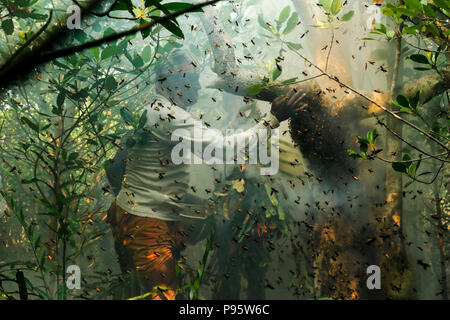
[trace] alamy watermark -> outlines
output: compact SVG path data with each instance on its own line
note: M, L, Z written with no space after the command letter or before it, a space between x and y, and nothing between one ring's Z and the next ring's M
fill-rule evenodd
M381 271L379 266L375 265L370 265L367 269L367 274L371 275L367 278L366 284L368 289L371 290L377 289L381 289Z
M67 18L66 22L67 28L70 30L77 29L81 29L81 10L80 6L72 5L68 7L66 12L71 15Z
M80 289L81 289L81 271L79 266L75 265L71 265L67 267L66 273L69 274L66 281L66 285L69 290Z
M172 141L181 141L172 149L171 156L171 160L175 165L186 164L206 164L210 165L215 164L257 164L261 166L260 171L261 175L274 175L278 173L279 167L279 133L278 129L270 129L270 140L269 137L269 129L264 129L256 130L250 129L246 131L239 129L235 130L231 129L226 129L226 135L223 135L221 131L216 129L204 129L200 122L196 121L194 125L193 136L187 129L177 129L173 132L171 137Z

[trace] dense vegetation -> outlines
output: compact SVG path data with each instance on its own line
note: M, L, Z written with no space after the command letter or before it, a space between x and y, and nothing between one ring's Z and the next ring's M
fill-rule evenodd
M448 206L449 120L449 27L450 4L449 0L359 1L324 0L314 1L282 1L275 13L266 0L226 1L200 8L187 3L153 0L138 1L0 0L0 103L0 224L0 298L5 299L94 299L129 298L130 286L140 285L135 273L120 273L105 214L114 196L104 174L124 135L141 127L142 108L153 100L156 67L178 47L187 52L202 75L199 102L190 112L210 126L218 128L248 128L267 111L267 103L292 88L305 91L306 100L280 134L280 173L272 177L258 176L250 165L208 169L209 182L198 183L192 191L210 200L215 212L209 219L215 232L205 232L201 241L189 248L177 266L183 282L180 298L253 298L280 297L288 299L333 298L337 299L398 298L448 299ZM375 264L382 268L382 290L369 291L366 286L366 267ZM67 290L67 266L76 264L82 269L82 290ZM81 29L69 29L67 9L74 4L82 13ZM367 10L371 4L383 12L374 17Z

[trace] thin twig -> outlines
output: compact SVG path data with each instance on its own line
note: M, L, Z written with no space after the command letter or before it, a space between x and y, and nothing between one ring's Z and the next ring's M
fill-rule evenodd
M447 54L445 53L450 53L450 51L444 51L434 50L426 48L424 48L414 45L406 40L405 38L402 39L410 46L423 51L428 52L433 52L438 53L436 52Z
M328 71L329 60L333 47L335 35L335 32L333 28L332 30L332 35L331 39L330 48L328 52L327 58L326 60L325 71Z
M431 158L436 159L435 157L441 156L443 155L447 155L450 153L442 153L432 156L420 157L420 154L418 158L407 160L400 160L398 161L386 159L381 157L377 155L375 155L375 158L387 163L404 163L415 162L424 160L429 159Z
M444 162L449 162L448 160L442 159L430 154L427 152L415 146L404 139L398 134L394 131L387 125L380 120L379 119L377 116L376 118L379 124L385 127L389 132L395 136L400 140L412 148L430 157L431 158Z

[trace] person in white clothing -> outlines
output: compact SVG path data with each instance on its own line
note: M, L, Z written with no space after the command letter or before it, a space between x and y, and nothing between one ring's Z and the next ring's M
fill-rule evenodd
M145 278L149 291L157 286L164 289L154 293L152 299L175 299L177 286L174 253L183 240L183 221L191 219L205 219L208 205L200 205L190 202L186 192L189 188L188 164L184 163L175 164L172 160L172 151L180 139L199 144L203 147L214 145L224 148L225 143L224 139L233 139L246 145L249 131L224 138L215 131L202 125L188 112L190 106L196 103L200 87L197 69L182 52L176 51L171 54L167 63L159 65L158 80L155 85L158 94L151 104L147 106L141 120L141 129L133 134L127 136L129 146L118 152L112 165L107 171L108 177L117 196L108 213L108 220L111 225L122 268L131 268L124 260L132 260L132 266ZM292 91L286 95L275 99L272 104L271 113L250 130L272 129L278 127L280 122L288 119L299 104L302 97L301 93ZM193 133L199 129L204 133L200 138ZM176 139L171 135L175 132L179 132Z

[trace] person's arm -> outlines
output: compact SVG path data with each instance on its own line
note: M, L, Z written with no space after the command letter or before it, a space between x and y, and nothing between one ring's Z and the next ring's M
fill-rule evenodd
M239 150L246 148L251 149L259 140L254 138L262 133L267 140L271 137L272 129L278 128L280 122L288 119L293 113L295 108L299 106L304 94L293 90L285 96L281 96L274 100L272 104L271 113L262 119L253 127L245 131L234 134L224 134L219 130L206 127L202 122L194 119L191 114L181 108L172 105L169 101L162 99L146 107L147 117L146 124L144 129L149 130L160 142L176 145L182 141L186 144L188 149L201 158L205 153L209 154L213 151L222 150L222 154L225 154L227 146L233 144L238 146ZM194 143L192 151L192 142Z
M253 127L245 131L233 134L225 134L221 131L216 129L206 127L202 122L194 119L191 114L176 106L160 105L147 106L147 121L145 128L151 132L158 139L166 143L177 144L182 140L190 143L192 142L197 146L201 145L203 150L208 147L213 148L225 148L227 143L234 141L238 145L243 145L248 146L250 138L261 130L267 131L267 137L270 137L271 130L276 128L280 125L277 119L272 113L262 119Z
M126 145L126 141L132 136L133 132L131 131L122 137L121 142L120 140L119 146L120 146L113 159L109 161L108 167L106 169L106 175L111 187L111 190L115 196L117 196L121 188L126 169L126 164L128 157L128 150Z

